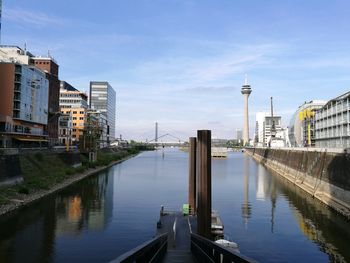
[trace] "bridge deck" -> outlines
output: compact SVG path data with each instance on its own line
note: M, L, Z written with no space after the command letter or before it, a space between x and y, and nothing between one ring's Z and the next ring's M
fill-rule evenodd
M157 230L157 235L159 235L168 232L168 250L163 262L197 262L192 255L190 249L191 243L191 239L189 223L193 221L193 217L189 216L185 216L180 212L168 212L161 216L160 220L162 225Z

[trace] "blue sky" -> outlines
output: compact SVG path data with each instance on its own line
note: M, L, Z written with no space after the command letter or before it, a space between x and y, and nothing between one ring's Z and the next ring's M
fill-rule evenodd
M350 0L283 0L256 1L248 0L107 0L102 1L88 0L83 1L3 0L2 44L13 44L23 47L26 41L28 50L37 55L47 54L48 48L60 65L60 77L83 91L88 89L90 80L108 80L117 92L117 134L123 134L124 138L151 139L154 135L154 122L159 121L160 134L170 133L184 139L195 134L197 129L211 129L214 137L233 138L236 128L241 128L243 121L243 99L240 90L246 72L253 91L250 97L250 132L252 137L254 131L255 112L269 110L269 97L274 96L275 113L281 115L283 124L287 127L290 117L301 103L308 100L319 99L328 100L348 91L350 87Z

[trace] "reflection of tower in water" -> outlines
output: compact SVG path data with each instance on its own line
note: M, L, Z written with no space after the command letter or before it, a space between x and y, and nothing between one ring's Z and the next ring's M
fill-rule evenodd
M275 232L274 231L275 218L275 214L277 199L277 191L276 184L275 180L272 180L271 183L271 193L270 191L271 197L271 233Z
M251 216L251 205L249 202L249 157L245 155L244 156L244 171L243 169L244 175L244 201L242 205L241 204L242 216L244 220L245 226L247 228L248 220Z

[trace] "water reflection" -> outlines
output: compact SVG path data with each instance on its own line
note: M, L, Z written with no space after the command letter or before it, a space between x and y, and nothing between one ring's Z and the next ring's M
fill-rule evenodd
M320 250L328 254L330 262L346 262L350 260L350 254L349 245L350 235L349 222L342 217L329 210L325 205L309 196L304 194L302 190L293 186L285 180L276 176L276 180L279 183L281 192L287 197L291 205L295 207L294 213L293 213L301 231L308 239L318 244Z
M242 217L244 221L245 228L249 227L248 226L248 221L251 216L252 211L251 206L251 205L249 202L249 177L250 173L249 166L249 157L245 155L243 160L244 170L243 168L244 180L244 200L242 205L241 206L242 213Z
M265 201L265 181L266 183L265 175L265 171L263 166L259 166L258 168L258 172L257 177L258 177L256 182L257 186L256 195L256 199L261 201Z
M98 177L92 178L77 184L55 197L51 197L42 202L39 202L36 209L25 208L16 215L12 215L9 221L2 219L1 225L6 221L6 227L0 227L0 262L50 262L53 260L55 240L60 237L69 236L78 236L83 231L100 230L106 227L112 215L113 199L113 177L109 177L107 173Z
M165 149L163 157L163 151L147 152L77 184L40 202L0 221L0 262L107 262L153 236L160 205L164 204L173 209L177 209L187 201L188 163L188 154L172 149ZM213 208L218 210L225 226L225 233L239 244L241 252L261 262L341 262L350 261L350 253L348 246L350 239L350 224L343 217L339 216L277 175L272 175L261 165L241 153L232 153L226 160L213 160Z
M109 176L105 173L99 176L84 182L84 188L79 184L68 191L64 192L55 199L55 209L57 212L56 234L58 237L64 235L79 235L84 229L93 230L100 230L105 228L109 220L112 216L114 183L113 185L113 176Z

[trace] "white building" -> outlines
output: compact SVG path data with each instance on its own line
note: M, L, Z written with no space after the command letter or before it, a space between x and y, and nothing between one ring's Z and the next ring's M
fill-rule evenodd
M323 108L316 112L315 119L315 125L316 137L315 139L316 147L329 148L346 148L350 147L350 91L327 102L327 103Z
M284 145L282 146L280 141L283 141L283 144L285 144L284 130L283 130L281 122L281 118L282 117L278 116L271 117L271 114L266 112L257 112L256 115L255 146L262 147L266 147L270 145L271 147L275 146L276 147L283 147ZM271 142L272 134L275 139L274 143ZM273 131L273 127L274 125L274 129ZM271 133L273 132L274 134Z
M27 51L22 49L19 47L11 45L1 45L0 48L0 61L4 62L8 62L21 64L28 65L33 65L33 59L34 55Z

